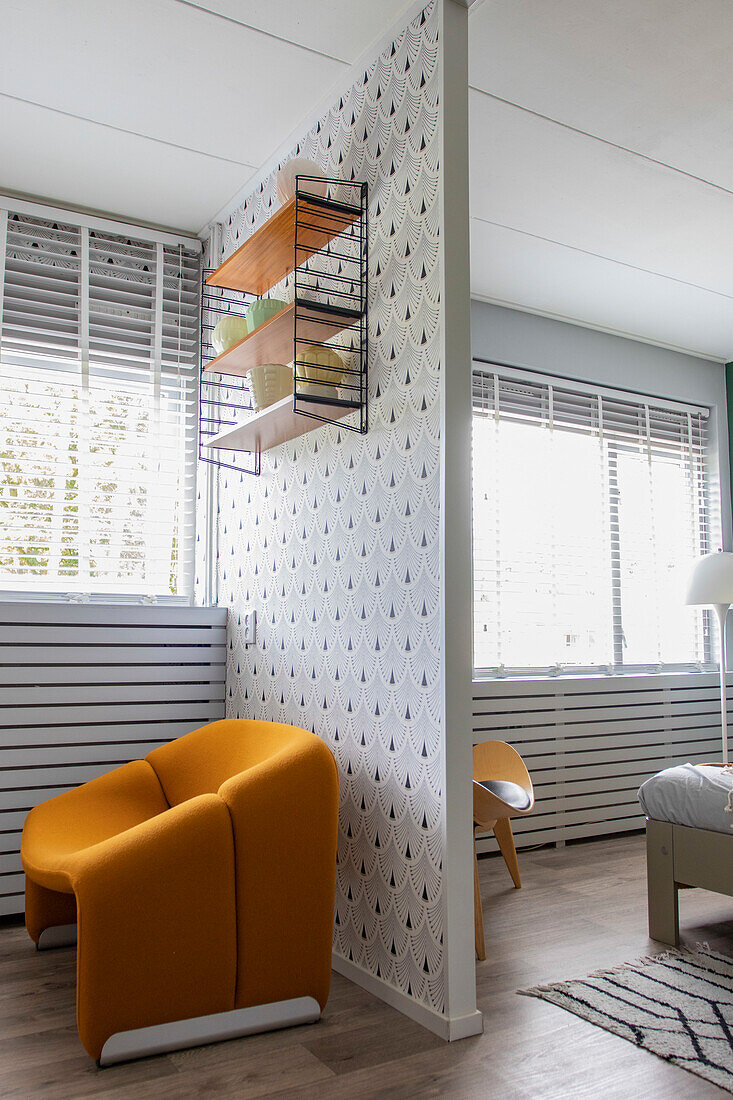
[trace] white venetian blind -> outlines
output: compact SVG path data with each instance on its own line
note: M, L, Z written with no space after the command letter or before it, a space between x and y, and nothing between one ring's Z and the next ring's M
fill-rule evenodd
M0 214L0 258L4 258L0 304L0 590L186 597L191 591L195 474L199 255L183 248L4 210Z
M714 659L708 614L683 604L684 584L693 559L717 544L716 509L711 506L707 469L708 410L541 377L517 370L489 366L473 374L474 432L474 661L476 669L519 674L594 671L654 671L711 667Z

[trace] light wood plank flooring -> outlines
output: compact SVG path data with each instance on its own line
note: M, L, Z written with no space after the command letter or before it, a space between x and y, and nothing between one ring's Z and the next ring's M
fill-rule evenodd
M20 925L0 926L0 1098L5 1099L109 1097L118 1100L184 1100L189 1097L276 1097L285 1100L436 1097L561 1100L644 1096L646 1100L699 1100L727 1094L548 1003L516 995L517 988L577 976L659 949L646 936L643 836L632 836L519 854L524 889L515 892L500 858L481 859L480 873L486 918L487 961L477 968L479 1006L485 1014L485 1035L448 1045L336 974L324 1020L314 1026L240 1040L98 1071L79 1045L74 1022L74 950L36 953ZM698 891L681 893L681 922L686 943L704 941L733 955L733 900Z

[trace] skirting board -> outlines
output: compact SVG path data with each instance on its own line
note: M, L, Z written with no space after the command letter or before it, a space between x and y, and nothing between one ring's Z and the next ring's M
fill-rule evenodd
M332 967L335 971L361 987L432 1032L447 1041L454 1041L483 1033L483 1016L478 1010L465 1016L449 1018L440 1014L411 998L383 980L368 973L351 961L334 952L332 956Z

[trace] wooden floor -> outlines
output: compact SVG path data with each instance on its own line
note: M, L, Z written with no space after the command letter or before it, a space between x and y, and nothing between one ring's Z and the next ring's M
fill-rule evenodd
M727 1095L705 1082L545 1002L515 995L518 988L583 975L660 948L646 937L643 837L639 835L519 854L524 889L514 891L503 863L495 857L481 860L481 878L486 918L487 959L477 970L479 1008L485 1013L485 1035L448 1045L336 974L325 1017L319 1024L98 1070L81 1048L74 1028L74 949L35 953L21 926L0 927L0 1098L65 1100L94 1097L145 1100L272 1097L309 1100L374 1097L531 1098L566 1100L583 1097L695 1100ZM706 942L733 955L733 900L695 890L681 893L681 919L686 943Z

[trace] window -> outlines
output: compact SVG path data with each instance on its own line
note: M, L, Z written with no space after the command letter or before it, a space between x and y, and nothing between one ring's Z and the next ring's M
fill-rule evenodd
M488 367L473 374L474 608L474 664L492 674L526 673L654 671L713 667L709 613L684 605L684 586L693 559L718 545L706 469L709 411L532 375L524 371Z
M189 597L192 585L196 426L199 260L196 251L19 213L0 211L0 360L0 590L52 594L84 593L123 596Z

